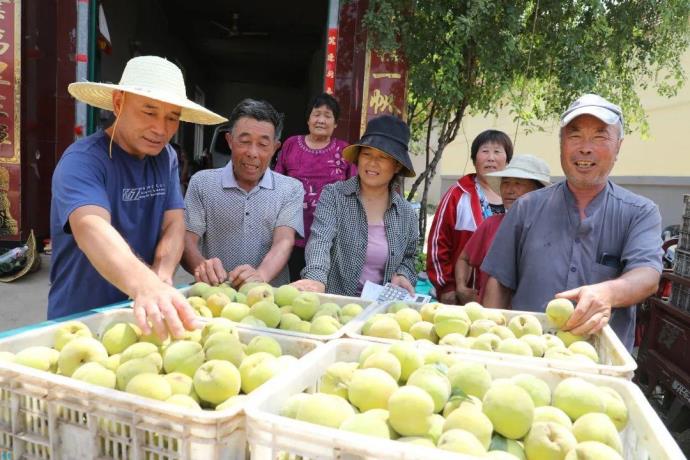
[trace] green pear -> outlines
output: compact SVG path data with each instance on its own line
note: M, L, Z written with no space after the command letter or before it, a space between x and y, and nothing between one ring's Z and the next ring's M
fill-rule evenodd
M396 382L400 379L402 370L400 362L395 355L389 352L379 352L373 354L366 359L361 368L378 368L388 373Z
M281 370L281 364L275 356L269 353L263 352L257 352L246 357L239 366L239 371L241 378L241 388L244 393L248 394L278 374Z
M215 411L221 411L230 409L238 406L246 401L247 395L238 394L229 398L225 401L215 407Z
M423 305L420 309L420 313L423 321L434 323L434 318L437 311L443 305L439 303L428 303ZM469 317L466 318L469 320Z
M540 407L535 407L533 423L534 424L538 422L553 422L562 425L572 431L572 422L566 413L554 406L538 406Z
M440 371L438 367L434 365L424 365L411 374L407 381L407 385L411 385L419 387L426 391L430 395L434 401L434 412L440 412L444 407L451 395L451 385L446 375Z
M239 336L235 324L231 320L221 317L213 318L210 320L204 326L202 329L202 333L201 344L203 345L209 337L218 332L227 332Z
M245 352L240 341L235 335L223 331L212 335L208 338L203 347L206 361L216 359L225 360L230 362L237 367L245 357Z
M443 428L444 432L454 429L463 429L473 434L482 444L485 449L489 448L491 441L493 429L493 425L487 416L482 412L481 408L472 404L465 404L450 413L446 419Z
M570 318L574 311L574 305L569 299L558 298L550 301L547 305L545 311L549 323L558 329L562 328Z
M193 378L194 390L201 400L205 401L215 406L238 394L240 389L241 374L232 363L222 360L211 360L204 363L196 369Z
M163 362L162 357L159 352L159 348L155 345L149 342L139 342L128 346L120 355L120 365L133 359L145 358L148 359L155 364L158 370L162 369L162 364Z
M333 395L319 393L315 393L302 401L298 406L295 418L298 420L338 429L343 422L355 414L353 407L344 399Z
M281 307L289 305L292 305L293 300L301 293L296 287L288 284L279 287L275 290L274 299L276 304Z
M538 319L534 316L530 314L519 314L511 319L508 324L508 326L518 339L525 334L542 335L543 332L542 326Z
M317 310L312 319L322 316L330 316L338 320L340 317L341 310L339 305L331 302L327 302L320 305Z
M514 334L508 327L496 324L490 328L487 332L492 333L498 336L503 340L510 338L515 338Z
M116 385L116 376L114 372L106 368L101 364L97 362L89 362L76 369L72 375L72 378L89 383L107 388L114 389Z
M424 364L424 358L419 350L413 345L409 343L398 342L390 346L387 351L396 357L400 363L401 367L401 374L399 380L401 382L407 382L409 376ZM385 347L382 347L385 351Z
M246 304L235 302L229 302L223 309L220 316L235 322L240 322L244 318L250 314L250 307Z
M172 394L169 398L165 400L165 402L178 406L189 409L201 410L200 406L194 399L189 396L181 394Z
M269 285L263 284L250 289L246 294L246 304L251 307L256 303L260 301L267 301L273 303L274 301L273 288Z
M386 409L388 406L388 401L390 397L398 388L397 381L386 372L380 369L374 368L367 368L354 370L349 383L348 396L349 401L362 412L372 409L379 408Z
M579 443L565 456L565 460L623 460L623 458L616 450L605 444L594 441L587 441L585 442Z
M198 282L193 284L187 293L188 297L195 297L193 296L205 298L205 293L212 287L208 284L203 282Z
M552 405L562 410L574 421L583 415L592 412L604 412L605 406L599 390L596 386L578 377L570 377L560 382L553 391L552 398Z
M384 421L372 416L360 413L361 414L355 414L345 419L339 427L340 430L362 434L386 439L390 439L390 434L388 426L385 421Z
M278 306L273 301L266 299L260 300L252 304L250 308L250 315L264 322L267 327L276 328L280 322L281 316L281 312Z
M319 335L331 335L336 333L342 326L336 318L326 315L313 318L310 328L309 333Z
M320 377L319 392L327 394L332 394L347 399L348 395L348 387L353 373L358 367L358 363L354 362L335 362L329 366L324 374Z
M285 401L279 411L279 415L290 418L295 419L300 405L309 398L313 395L306 393L298 393L293 395L292 395Z
M399 310L395 314L395 318L400 326L401 330L405 332L409 332L411 327L415 324L422 321L421 314L417 310L410 308L404 308Z
M478 337L489 332L493 327L497 326L493 321L486 319L479 319L471 323L468 335L471 337Z
M172 391L170 385L163 376L155 373L143 373L135 376L128 382L125 391L129 393L157 400L164 401L172 396Z
M205 356L201 344L192 341L182 340L181 341L173 342L166 350L163 357L163 366L166 373L176 372L180 372L189 376L194 377L196 370L205 362Z
M504 314L499 310L491 308L485 308L484 311L486 315L486 319L494 321L497 325L504 326L508 323L507 322Z
M71 376L74 371L83 364L90 362L96 362L103 363L108 357L108 353L105 347L97 340L91 337L78 337L68 342L59 353L58 366L60 373L66 376Z
M139 332L132 324L124 322L120 322L109 325L102 335L101 340L109 355L117 354L122 352L133 344L138 342L139 336Z
M525 356L533 356L532 348L524 341L520 339L516 338L508 338L501 341L496 348L495 351L501 353L511 354Z
M409 329L409 332L415 340L426 339L434 343L439 342L439 338L435 330L433 323L425 321L419 321L411 326ZM452 334L457 336L461 334Z
M623 453L622 443L616 427L609 417L605 414L592 412L583 415L576 420L573 425L572 431L578 443L589 441L597 441L607 445L621 454Z
M388 400L389 422L395 431L402 436L424 436L428 433L432 423L431 415L434 413L434 402L431 396L427 392L416 386L405 386L399 388L393 392Z
M249 315L245 317L240 321L240 324L242 324L255 327L266 327L266 324L261 320L251 315Z
M282 348L279 342L275 339L271 337L267 336L254 336L247 345L246 352L247 355L251 355L255 353L262 352L269 353L277 357L282 356Z
M164 377L171 387L172 395L178 394L190 396L194 393L193 384L193 379L187 375L178 372L174 372L169 374L164 375Z
M438 341L439 345L450 346L458 348L469 348L467 338L467 337L457 333L452 333L447 335Z
M528 459L559 460L563 459L569 451L573 449L577 443L577 441L571 432L565 427L557 423L551 422L538 422L533 425L525 438L524 443L525 453Z
M14 357L13 363L19 364L43 371L55 373L58 369L59 358L61 353L52 348L44 346L32 346L19 351ZM71 341L75 340L79 337L71 339Z
M440 438L437 446L439 449L480 457L484 457L487 452L481 442L470 432L460 429L451 429L451 430L444 432Z
M472 322L482 319L488 319L486 309L480 304L476 302L469 302L464 305L464 310Z
M469 348L476 350L487 351L491 352L496 351L499 346L501 342L500 337L495 334L489 332L485 332L477 337L471 337L475 339L471 344Z
M519 338L529 345L532 351L532 355L535 357L541 357L544 355L546 348L546 341L543 335L540 336L532 334L526 334Z
M496 432L507 438L514 439L521 439L529 430L533 421L534 404L529 394L521 387L511 382L507 382L499 385L495 384L490 387L484 396L482 402L482 410L491 421Z
M556 334L557 337L560 338L566 347L570 347L570 345L578 341L582 341L586 340L586 337L577 335L567 331L559 330Z
M434 328L440 339L451 333L458 333L462 335L467 335L471 325L471 321L465 312L458 307L442 306L436 309L433 319ZM422 319L426 321L427 320L422 313Z
M574 353L585 356L595 363L599 363L599 357L597 352L593 345L585 341L578 341L571 344L568 349Z
M281 319L279 324L279 328L283 330L291 330L302 320L298 316L292 313L281 313Z
M294 298L292 304L293 308L293 312L303 320L307 321L311 320L320 305L320 301L318 295L312 292L302 292Z
M479 363L469 362L461 362L449 368L448 373L448 378L450 382L453 395L459 390L468 395L471 395L479 398L483 398L490 387L492 382L492 378L484 365Z
M155 363L151 360L146 358L135 358L121 364L116 371L116 385L118 390L125 391L130 380L135 376L140 374L151 373L157 374L159 370Z
M551 334L543 334L542 337L545 343L545 351L552 347L565 348L566 347L563 341L555 335Z
M397 321L393 318L384 316L377 319L372 323L367 335L375 337L394 339L400 339L402 331Z
M341 309L341 317L346 316L353 318L359 315L363 310L363 306L355 303L348 303L350 304L343 305Z
M206 299L206 306L211 312L214 317L220 317L221 313L225 306L231 303L231 299L225 294L221 292L216 293L211 295Z
M617 392L609 387L600 386L598 387L602 392L600 394L604 403L605 408L605 412L613 422L619 432L623 430L627 424L628 420L628 410L623 400Z
M517 374L511 378L512 382L521 387L528 392L532 399L535 407L548 406L551 402L551 390L548 384L541 379L531 374Z
M92 337L92 334L89 328L81 321L72 320L60 324L56 329L53 342L53 346L57 351L61 351L65 344L77 337Z

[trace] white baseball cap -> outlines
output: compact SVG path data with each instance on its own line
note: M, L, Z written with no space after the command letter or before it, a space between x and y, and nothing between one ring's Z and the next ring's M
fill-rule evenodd
M572 120L579 116L587 114L591 115L610 125L616 124L620 123L623 128L623 116L621 108L600 96L595 94L584 94L576 100L572 102L566 111L561 115L560 122L561 127L568 125Z

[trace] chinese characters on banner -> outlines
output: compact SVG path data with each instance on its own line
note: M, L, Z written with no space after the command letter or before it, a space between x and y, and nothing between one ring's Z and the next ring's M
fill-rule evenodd
M327 37L326 58L324 85L324 91L330 95L334 95L335 83L336 59L337 51L338 28L329 28Z
M20 16L21 4L20 0L0 0L0 240L18 240L20 224L20 178L21 180L19 138L20 94Z
M389 54L382 56L374 51L367 51L365 66L363 99L360 135L365 131L368 120L386 114L396 116L404 120L406 119L406 64L401 57Z

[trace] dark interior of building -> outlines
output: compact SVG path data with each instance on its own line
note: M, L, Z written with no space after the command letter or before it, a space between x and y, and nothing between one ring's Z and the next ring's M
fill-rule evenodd
M101 0L111 38L111 52L99 54L96 79L102 81L117 81L127 60L136 55L153 54L165 57L181 67L185 75L188 97L196 99L212 110L227 116L236 103L246 97L269 100L285 117L285 128L281 138L306 131L305 111L310 98L322 91L328 2L323 0L302 0L298 2L271 0L252 2L232 0ZM187 151L198 156L201 148L208 148L213 134L213 127L203 130L203 142L194 141L199 134L192 125L182 126L176 139ZM107 123L108 119L100 119L101 124Z

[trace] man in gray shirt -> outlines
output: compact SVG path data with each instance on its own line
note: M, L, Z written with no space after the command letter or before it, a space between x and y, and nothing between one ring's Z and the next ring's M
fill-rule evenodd
M563 328L577 335L587 335L598 331L609 323L629 350L634 342L635 309L631 307L655 292L662 268L661 219L657 206L651 201L614 184L607 178L617 158L623 138L623 116L620 108L597 95L586 94L571 104L561 117L560 146L562 167L566 177L565 181L523 196L513 206L502 222L491 248L481 268L491 276L487 284L484 302L487 307L511 307L516 310L544 311L546 304L555 297L567 298L576 303L575 312Z
M282 118L268 102L245 99L234 108L229 120L231 130L225 136L232 152L231 161L223 168L201 171L192 177L185 198L185 212L186 234L182 265L200 281L215 284L228 280L235 287L249 281L268 282L276 286L290 282L286 264L292 250L296 233L303 235L302 203L304 190L300 182L267 169L271 159L280 146L279 138L282 128Z

